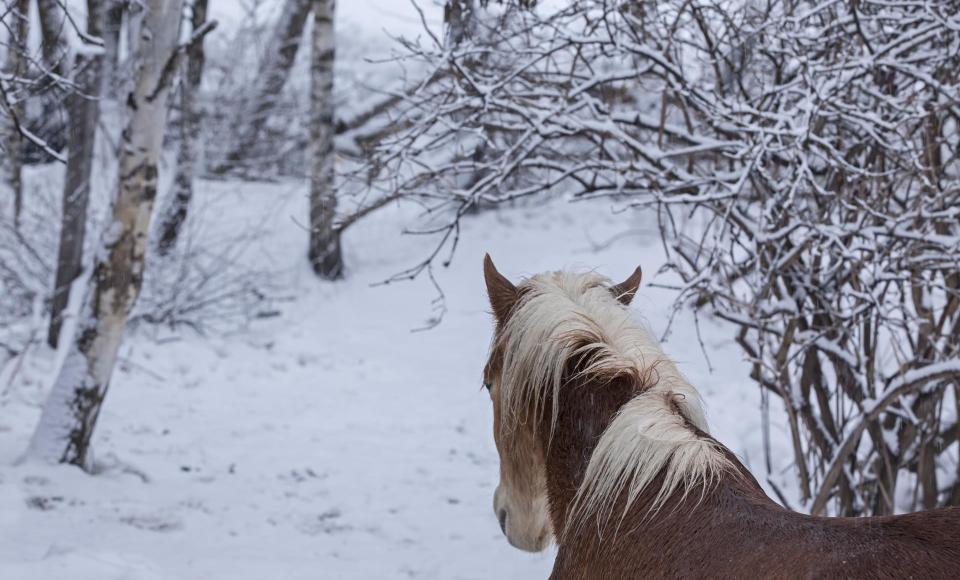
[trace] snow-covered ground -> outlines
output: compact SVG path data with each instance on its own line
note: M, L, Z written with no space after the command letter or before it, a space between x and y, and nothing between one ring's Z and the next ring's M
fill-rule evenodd
M422 259L433 240L399 235L411 215L393 207L352 229L346 241L348 279L334 283L317 281L306 265L306 191L303 183L201 183L196 187L204 236L221 239L252 229L267 231L241 257L253 269L269 269L281 301L277 317L261 320L242 332L200 336L187 329L159 334L146 327L126 338L93 444L100 472L91 476L71 467L19 463L56 369L56 353L35 350L0 376L0 580L216 579L521 579L548 577L553 552L533 555L511 549L501 534L491 509L498 469L489 398L481 388L481 372L492 327L480 269L483 253L490 252L503 272L514 278L553 268L593 268L613 278L625 277L640 263L651 282L663 260L653 216L639 212L615 214L607 203L554 204L536 209L504 209L467 217L454 263L435 274L445 295L446 313L439 327L419 332L436 313L431 303L437 292L425 276L413 282L373 285ZM704 357L692 316L680 312L665 347L705 397L714 434L739 454L764 481L758 395L728 328L701 319L701 334L713 371ZM355 62L366 54L383 54L388 31L414 37L422 25L408 3L392 0L357 0L340 4L339 35L381 39L368 47L346 46ZM667 327L673 293L644 285L633 306L659 333ZM239 3L213 1L211 7L224 35L241 20ZM774 465L784 465L791 457L774 408L771 440ZM438 7L422 1L429 22L436 24ZM774 478L789 490L792 474L776 472Z
M280 315L228 336L197 336L187 329L158 341L140 331L126 341L93 443L102 472L92 477L72 467L15 463L27 442L54 367L54 354L35 351L19 369L0 408L0 579L352 579L427 578L431 579L546 578L552 563L552 552L533 555L511 549L501 534L490 507L499 467L492 437L490 401L479 385L491 328L481 272L481 256L489 250L503 272L514 278L550 268L593 268L614 278L624 277L639 263L652 281L663 259L652 216L642 213L614 214L608 204L553 204L541 209L505 209L469 217L453 265L436 273L448 306L442 324L431 330L412 333L434 314L430 303L435 293L428 280L371 286L421 258L430 241L398 234L409 215L393 207L354 229L346 241L349 274L345 282L318 282L305 263L306 234L296 221L306 213L305 189L299 184L201 183L198 194L219 228L238 231L266 220L269 233L248 249L245 260L273 268L275 281L292 300L280 304ZM714 434L740 455L763 480L758 391L747 381L747 369L724 327L701 319L702 337L714 371L709 370L690 314L680 313L665 348L704 395ZM665 329L673 293L644 285L633 308L658 331ZM773 457L789 457L784 438L774 425Z

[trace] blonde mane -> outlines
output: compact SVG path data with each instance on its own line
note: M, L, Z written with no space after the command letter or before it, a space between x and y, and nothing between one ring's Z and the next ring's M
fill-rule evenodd
M533 276L519 286L521 297L492 345L502 355L499 402L503 429L511 431L532 418L534 429L549 410L551 438L557 421L559 393L570 361L578 361L578 377L607 380L625 376L638 382L640 393L623 406L598 441L569 514L568 526L583 521L590 512L607 519L619 495L627 489L626 510L662 471L665 475L650 509L655 510L682 486L684 493L699 486L704 490L730 464L717 443L696 430L708 431L699 392L685 380L647 329L633 319L629 311L611 293L609 280L593 273L558 272ZM552 400L552 409L545 409L547 399Z

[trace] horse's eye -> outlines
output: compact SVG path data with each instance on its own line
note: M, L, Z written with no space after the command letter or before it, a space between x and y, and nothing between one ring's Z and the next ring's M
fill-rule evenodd
M484 382L483 385L483 387L489 391L491 390L491 383L489 382Z

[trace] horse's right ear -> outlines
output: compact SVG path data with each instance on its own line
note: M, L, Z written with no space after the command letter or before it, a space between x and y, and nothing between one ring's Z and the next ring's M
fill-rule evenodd
M511 310L519 300L519 294L515 286L496 269L490 256L486 254L484 260L484 275L489 299L496 320L501 324L505 322Z
M630 277L618 284L611 287L611 291L615 298L624 305L629 306L637 291L641 282L642 276L642 269L638 266Z

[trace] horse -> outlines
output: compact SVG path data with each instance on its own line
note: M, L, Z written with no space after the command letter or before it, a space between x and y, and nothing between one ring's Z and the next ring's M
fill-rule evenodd
M701 397L666 355L650 331L632 317L629 306L642 281L640 268L619 285L595 273L550 272L534 275L515 285L499 273L487 254L483 273L496 327L483 379L493 403L493 433L500 461L500 480L494 495L494 511L508 543L525 551L541 551L554 541L558 548L550 580L697 578L960 578L960 507L884 517L816 517L788 510L771 499L735 454L709 434Z

